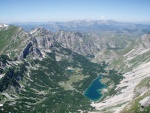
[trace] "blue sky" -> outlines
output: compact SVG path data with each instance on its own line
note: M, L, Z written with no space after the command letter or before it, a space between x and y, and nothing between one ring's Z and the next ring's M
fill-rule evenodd
M92 19L97 20L100 19L110 19L122 21L143 22L150 22L150 0L0 0L0 22L37 22L58 21L67 21L71 20Z

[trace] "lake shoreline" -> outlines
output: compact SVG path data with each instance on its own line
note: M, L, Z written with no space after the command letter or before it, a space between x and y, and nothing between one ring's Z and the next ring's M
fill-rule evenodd
M102 90L107 86L101 82L102 76L98 75L100 76L96 77L86 89L84 92L84 96L90 99L90 100L95 102L100 100L103 96L103 94L102 92L101 94Z

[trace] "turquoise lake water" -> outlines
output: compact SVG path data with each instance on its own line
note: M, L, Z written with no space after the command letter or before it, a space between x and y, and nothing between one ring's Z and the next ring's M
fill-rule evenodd
M84 94L84 95L93 101L95 101L99 100L102 96L102 94L100 92L101 89L105 87L105 85L100 82L101 77L100 76L96 78L90 85L86 90Z

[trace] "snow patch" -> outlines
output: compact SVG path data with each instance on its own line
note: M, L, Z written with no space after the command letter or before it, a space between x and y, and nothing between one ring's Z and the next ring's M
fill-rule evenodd
M7 27L10 26L2 23L1 24L0 22L0 27Z
M4 105L2 104L0 104L0 107Z
M0 80L3 76L4 77L5 74L0 74Z

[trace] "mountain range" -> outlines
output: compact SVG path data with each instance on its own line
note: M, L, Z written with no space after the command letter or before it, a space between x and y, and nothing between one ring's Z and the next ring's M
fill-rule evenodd
M11 112L13 113L19 112L47 113L45 112L58 113L80 112L103 113L120 113L139 112L148 113L150 104L150 33L149 25L144 25L124 23L112 21L93 21L81 20L83 21L60 22L39 24L35 23L22 24L18 23L14 24L19 26L1 24L0 31L0 112ZM84 95L85 90L89 87L93 80L95 80L99 75L103 78L99 81L107 86L100 91L103 95L98 101L92 101Z

